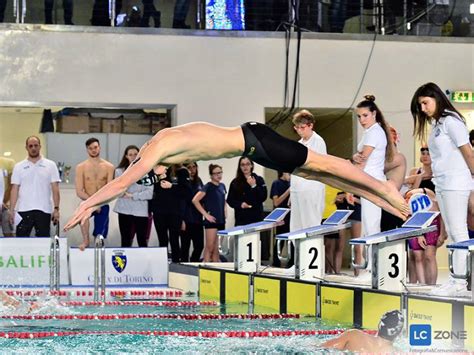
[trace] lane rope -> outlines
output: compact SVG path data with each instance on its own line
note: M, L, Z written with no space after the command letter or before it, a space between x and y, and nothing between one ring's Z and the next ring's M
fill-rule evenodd
M220 304L215 301L130 301L107 301L103 302L99 301L72 301L60 302L60 305L65 306L129 306L143 306L166 307L185 307L208 306L216 306Z
M210 338L250 338L303 336L326 335L337 335L343 333L346 329L333 329L331 330L275 330L253 331L161 331L157 330L153 331L69 331L47 332L0 332L0 338L29 339L70 336L93 335L132 335L155 336L197 337ZM376 334L376 331L364 330L369 334Z
M106 320L129 319L171 319L194 320L212 320L235 319L257 320L272 319L296 319L300 318L300 314L99 314L82 314L72 315L68 314L48 315L41 315L43 314L33 315L1 315L0 319L17 320Z
M7 290L6 293L11 296L18 297L35 297L43 296L66 297L76 296L81 297L91 297L95 294L90 290L55 290L51 291L37 290L30 290L26 291L20 290ZM167 298L180 297L184 296L184 292L179 290L110 290L105 292L105 294L114 297L141 297L160 298L165 297Z

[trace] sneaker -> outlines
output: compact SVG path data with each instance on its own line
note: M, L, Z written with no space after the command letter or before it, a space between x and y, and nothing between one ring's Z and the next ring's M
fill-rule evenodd
M460 295L464 295L467 290L467 280L456 280L450 277L449 281L432 289L430 294L434 296L455 297L459 297Z
M284 273L287 275L291 275L294 276L295 274L295 265L294 265L290 267L286 269L285 269Z

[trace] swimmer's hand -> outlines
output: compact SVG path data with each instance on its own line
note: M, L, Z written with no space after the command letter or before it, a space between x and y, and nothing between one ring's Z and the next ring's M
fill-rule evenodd
M80 204L80 205L76 210L74 214L64 227L63 231L68 231L75 227L79 222L82 226L84 224L86 220L88 220L94 211L100 209L100 207L87 207L85 204L86 200Z

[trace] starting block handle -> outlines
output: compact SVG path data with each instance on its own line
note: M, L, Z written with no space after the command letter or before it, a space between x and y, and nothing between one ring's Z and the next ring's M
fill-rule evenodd
M356 256L355 249L356 245L351 245L351 263L354 269L366 269L368 265L368 256L367 258L368 252L368 245L364 244L366 245L360 245L361 247L363 246L363 252L364 250L363 257L365 253L365 255L364 262L361 264L356 264Z
M292 243L288 240L287 239L288 250L288 254L285 258L285 256L283 256L283 248L282 246L284 241L276 239L275 241L277 244L277 256L280 261L283 261L288 262L290 258L290 243Z
M231 248L230 245L230 239L231 237L218 236L219 246L218 245L219 254L223 256L228 256L230 253Z
M459 279L463 279L467 281L472 272L471 267L470 257L471 257L469 252L467 253L466 258L466 272L463 274L456 274L454 270L453 255L455 250L453 249L449 249L448 259L449 269L450 273L453 278Z

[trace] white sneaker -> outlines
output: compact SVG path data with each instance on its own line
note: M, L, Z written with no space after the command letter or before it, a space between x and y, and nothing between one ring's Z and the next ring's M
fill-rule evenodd
M467 289L467 280L456 280L450 277L449 281L432 289L430 294L435 296L454 297L465 296Z
M295 265L294 265L289 268L285 269L285 272L283 272L287 275L289 275L294 276L295 274Z

